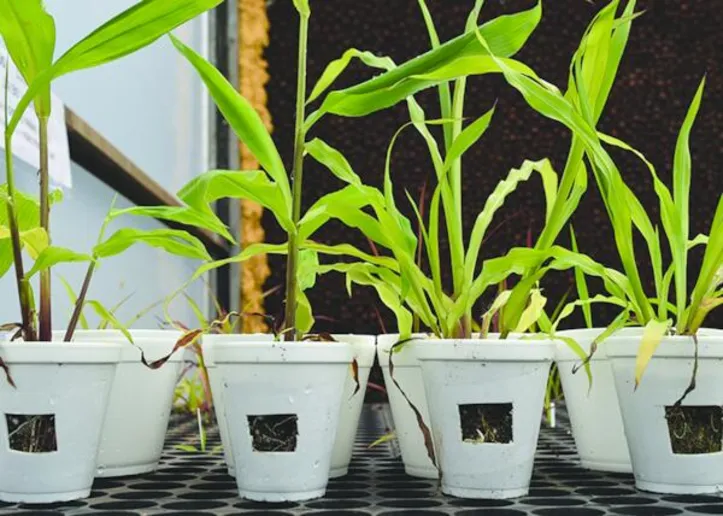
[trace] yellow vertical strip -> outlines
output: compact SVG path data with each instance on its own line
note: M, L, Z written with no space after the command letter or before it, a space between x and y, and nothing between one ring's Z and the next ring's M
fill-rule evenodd
M269 79L268 66L262 55L269 42L269 22L266 10L266 0L239 0L239 67L240 89L243 96L248 99L260 115L270 132L272 128L271 116L267 108L267 97L265 86ZM243 312L264 313L263 294L263 286L270 273L266 256L258 256L242 264L242 278L240 307ZM265 236L261 220L263 208L255 202L241 201L241 243L244 248L253 243L264 242ZM263 320L256 317L244 317L243 322L244 333L264 332L268 330ZM240 145L242 170L253 170L258 168L258 163L245 146Z

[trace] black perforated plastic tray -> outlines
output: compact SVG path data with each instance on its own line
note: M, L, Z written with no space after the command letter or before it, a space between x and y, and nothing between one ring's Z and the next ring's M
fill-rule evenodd
M392 516L400 514L473 516L479 514L494 516L527 514L546 515L601 515L610 514L633 515L723 514L723 498L715 496L661 496L635 491L632 475L600 473L584 470L578 464L572 438L563 411L555 429L544 427L541 432L530 495L515 501L457 499L439 495L437 483L406 476L393 444L368 449L368 444L385 432L386 406L370 405L365 408L349 476L331 481L325 498L304 503L262 504L239 499L233 479L226 475L222 454L197 454L177 450L177 444L199 444L195 420L174 418L160 470L155 473L133 478L97 480L91 498L87 500L49 506L20 506L0 504L0 514L87 514L100 512L119 515L175 514L180 515L261 515ZM217 432L210 428L208 450L220 444Z

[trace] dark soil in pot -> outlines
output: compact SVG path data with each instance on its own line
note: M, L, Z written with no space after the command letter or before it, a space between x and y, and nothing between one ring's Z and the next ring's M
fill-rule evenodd
M496 404L469 404L459 405L460 421L463 441L475 443L510 443L513 439L513 422L512 413L513 409L511 403L500 403Z
M57 444L55 424L55 415L51 414L41 415L24 415L6 414L6 420L10 449L20 452L27 453L48 453L57 451Z
M723 448L723 408L719 406L669 406L664 409L669 431L672 450L674 454L706 454L720 452Z
M291 452L296 451L298 431L298 416L294 414L282 414L278 415L270 415L248 416L249 429L252 439L253 450L259 452Z

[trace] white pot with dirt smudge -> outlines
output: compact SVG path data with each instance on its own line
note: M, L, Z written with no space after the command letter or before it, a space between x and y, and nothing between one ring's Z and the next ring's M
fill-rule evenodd
M205 340L204 344L211 358L209 372L217 414L223 414L226 426L226 444L230 444L239 496L256 501L275 502L309 500L325 495L330 472L332 452L337 429L343 390L352 362L351 345L339 342L271 342L267 339L252 341L247 338L234 340L230 335L221 340Z
M503 499L523 496L528 494L541 421L546 384L555 349L555 342L547 340L498 339L494 337L482 340L429 340L414 342L412 349L421 364L436 457L441 473L443 493L457 497Z
M122 351L122 344L102 342L17 342L0 342L0 358L9 369L14 386L10 384L4 372L0 371L0 501L14 503L54 503L89 497L96 470L98 449L109 397Z
M642 376L639 386L635 389L635 374L636 360L642 337L642 329L611 337L604 345L611 360L637 488L646 491L670 494L690 494L719 493L723 491L723 344L723 330L701 329L697 334L697 371L695 377L695 388L677 405L691 382L696 357L696 342L692 336L666 336L656 349Z

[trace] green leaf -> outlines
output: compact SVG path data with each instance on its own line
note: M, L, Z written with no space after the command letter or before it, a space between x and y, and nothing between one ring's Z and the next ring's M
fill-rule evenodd
M72 263L93 261L92 257L88 255L78 253L69 249L59 247L49 246L44 249L38 256L32 268L26 274L26 278L31 278L37 274L54 266L61 263Z
M432 17L425 0L418 0L419 7L429 36L432 49L439 47L441 43ZM440 83L438 87L440 103L441 116L448 119L452 119L452 101L450 85L447 83ZM446 125L443 127L444 133L444 139L446 148L450 146L454 137L451 125Z
M702 79L688 111L677 140L673 168L673 194L677 217L677 227L675 233L675 239L671 239L671 253L675 267L676 305L679 315L684 310L688 299L687 292L687 244L690 229L689 212L691 172L691 158L689 145L690 135L694 122L699 110L705 86L705 78ZM683 332L685 328L685 321L679 318L677 328L678 332Z
M542 178L548 212L554 204L557 187L557 175L547 159L535 162L526 160L519 169L512 169L506 178L498 183L495 189L489 196L486 201L483 209L478 215L472 230L465 259L465 281L470 283L473 279L481 246L487 230L493 219L494 215L503 205L508 195L515 191L520 183L528 180L534 172L539 173Z
M337 177L346 183L358 186L361 186L361 179L353 170L351 166L343 155L337 150L333 148L318 138L306 143L305 149L312 157L327 168Z
M349 244L328 245L308 240L300 242L300 248L312 250L326 255L337 256L344 256L356 258L372 264L381 266L398 273L398 262L393 258L385 256L377 256L366 253Z
M629 191L625 186L620 175L610 157L601 146L596 133L568 101L556 92L526 76L516 72L500 62L505 78L509 84L518 89L530 106L543 115L560 122L570 128L583 145L591 160L602 195L610 214L621 259L632 286L632 295L635 301L635 307L639 320L646 321L654 317L654 311L644 291L638 270L632 240L632 218L628 196L624 194L612 195L610 191Z
M77 302L78 298L73 288L67 280L62 276L58 276L65 290L70 302L71 306L75 306ZM81 309L79 320L80 327L84 330L88 330L89 326L86 318Z
M319 273L324 274L330 272L339 272L346 275L347 283L347 289L351 297L353 283L361 285L374 287L382 303L394 313L397 321L397 327L401 340L411 336L412 326L412 315L404 306L403 301L397 292L395 291L390 282L384 280L375 275L373 271L379 271L375 267L369 264L361 263L354 263L352 264L340 264L324 265L320 268Z
M39 202L34 198L16 190L15 195L15 210L21 241L21 246L25 247L32 259L36 259L38 255L48 244L48 237L45 231L40 228L39 210ZM0 190L0 277L4 276L14 264L13 252L8 221L8 206L7 185L1 185ZM50 198L51 204L59 201L61 197L56 192L52 192Z
M651 320L646 325L644 329L642 338L636 359L635 372L635 388L637 389L644 373L658 346L671 327L671 321L663 321Z
M300 239L305 240L309 238L323 225L332 218L336 218L351 228L358 228L365 235L374 241L388 248L393 246L389 236L385 234L378 220L363 211L363 208L372 204L379 206L383 204L383 199L378 191L369 187L359 187L351 185L342 189L323 196L307 211L300 221L299 228Z
M317 99L324 91L326 91L348 66L354 58L358 59L368 66L378 69L390 70L395 67L394 61L388 57L379 57L368 51L361 51L354 48L350 48L339 58L329 63L314 87L307 102L310 103Z
M259 115L253 107L215 67L198 54L175 37L171 36L172 42L179 51L195 68L206 85L218 108L241 142L248 148L264 169L273 179L280 190L283 204L291 206L291 193L288 178L282 160L274 143Z
M23 193L16 190L14 196L15 208L19 231L25 231L34 229L40 226L40 219L39 214L40 208L39 201L34 197ZM3 184L0 188L0 225L9 227L7 204L8 200L7 184Z
M721 296L720 292L716 292L723 281L723 196L721 194L711 227L710 234L697 280L691 296L689 310L681 316L687 318L686 329L688 333L693 333L702 325L708 313L717 305L715 299Z
M445 158L442 171L447 172L455 161L462 157L466 151L484 135L490 124L495 108L491 109L462 131L453 142Z
M413 75L387 88L363 93L350 93L346 90L334 91L328 94L324 102L317 112L310 115L307 121L306 130L310 128L322 114L329 113L340 116L353 117L365 116L393 106L421 91L441 84L453 79L463 78L472 75L484 75L494 73L501 73L501 68L497 60L485 55L479 55L472 58L466 57L460 57L439 68L429 72ZM508 66L525 74L535 74L530 68L520 62L510 59L503 59ZM399 67L387 73L391 73L401 68Z
M307 129L324 113L330 113L346 116L362 116L389 107L421 90L435 85L444 81L420 80L413 77L432 72L454 60L468 56L478 56L485 61L488 53L478 42L474 33L465 33L397 67L363 83L346 89L332 92L328 95L317 113L310 116L307 122ZM520 50L536 27L541 17L541 5L539 1L532 9L509 15L501 16L483 25L479 29L488 42L493 54L500 57L510 57Z
M28 85L32 84L37 77L51 67L56 41L54 20L46 11L41 0L0 0L0 33L10 56L15 65ZM51 110L50 84L40 89L35 99L35 109L39 117L49 117Z
M581 299L568 303L563 307L560 313L553 323L552 329L552 333L556 332L560 323L574 312L575 308L579 307L583 309L588 308L593 304L609 304L618 306L629 310L629 304L624 300L614 297L597 294L591 298Z
M320 266L318 254L315 250L307 249L301 249L299 253L298 276L297 283L298 287L301 291L305 291L314 287L318 270Z
M476 0L473 8L468 16L466 23L465 30L467 32L471 32L475 30L478 24L478 20L480 16L480 13L484 3L484 0Z
M214 170L202 174L196 177L184 186L178 193L179 198L199 213L203 220L215 220L217 224L222 224L215 214L212 208L212 203L219 199L226 198L244 199L259 203L270 211L275 217L280 226L287 232L293 232L294 228L291 216L291 204L286 202L283 185L273 180L263 171L242 171Z
M198 327L205 330L209 325L207 317L206 317L198 304L188 293L184 292L183 296L187 302L193 313L196 319Z
M132 228L119 229L105 241L95 246L93 254L99 258L105 258L118 255L134 245L142 243L153 247L162 249L168 253L192 259L212 260L203 243L195 237L182 230L166 229L143 230Z
M114 210L109 214L110 220L126 215L155 218L161 220L168 221L204 229L220 235L232 244L236 243L227 226L203 203L199 203L201 209L196 209L186 206L136 206L124 209ZM211 200L206 202L210 204Z
M185 290L191 283L199 279L205 274L220 267L237 263L242 263L247 260L256 256L264 254L285 254L287 251L287 244L254 244L245 248L242 252L237 255L219 260L202 264L196 270L187 283L181 286L170 298Z
M106 324L120 331L130 343L134 343L132 336L126 327L115 317L111 311L105 308L103 304L96 300L87 300L85 304L89 306L94 310L101 320L101 322Z
M593 321L591 307L587 302L590 298L587 284L584 273L582 270L576 268L574 271L575 281L576 288L579 300L584 303L582 306L583 315L587 328L593 328ZM571 247L573 252L578 253L579 251L573 227L571 224L570 229Z
M72 47L55 63L53 70L56 77L75 71L99 66L123 57L151 44L177 27L220 4L224 0L142 0L118 15L91 33Z
M142 0L118 15L95 30L68 50L48 69L35 79L19 103L7 129L9 135L14 132L30 102L40 93L48 89L54 79L72 72L99 66L118 59L134 52L152 43L172 30L204 12L220 4L224 0ZM28 1L3 0L15 4Z
M300 288L297 292L296 323L298 333L305 334L310 332L315 322L311 305L305 293Z

